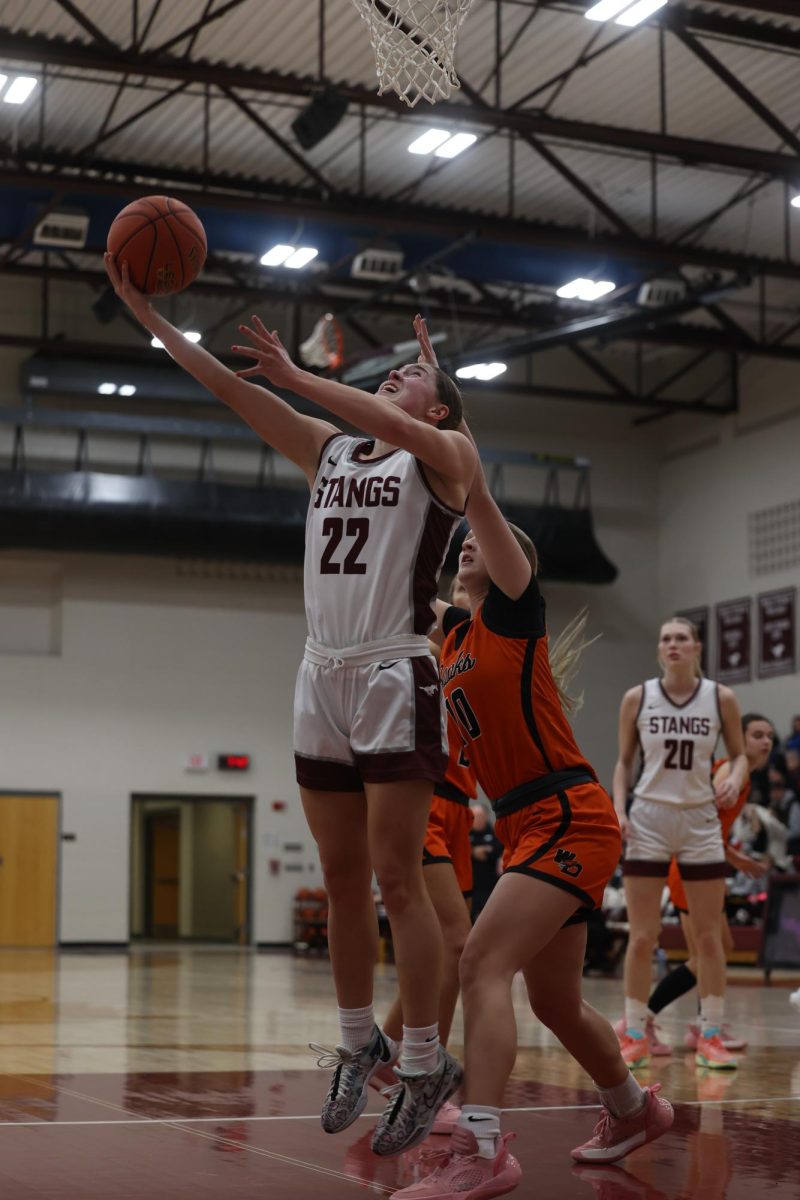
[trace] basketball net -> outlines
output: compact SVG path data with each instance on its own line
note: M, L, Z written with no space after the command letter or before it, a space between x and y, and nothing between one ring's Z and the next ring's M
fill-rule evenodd
M454 89L459 89L461 85L453 67L458 33L474 0L397 0L391 4L381 0L352 0L367 25L376 63L380 95L391 89L411 108L424 98L431 104L449 97Z
M327 313L318 320L310 336L299 347L300 358L306 366L334 370L342 364L344 356L344 338L340 327L333 314Z

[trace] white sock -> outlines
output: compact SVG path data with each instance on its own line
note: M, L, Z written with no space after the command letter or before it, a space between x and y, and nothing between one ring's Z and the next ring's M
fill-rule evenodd
M648 1016L648 1010L647 1003L626 996L625 1001L625 1021L627 1029L645 1033Z
M702 1036L706 1036L709 1030L720 1028L723 1022L724 996L707 996L701 998L700 1024Z
M375 1025L373 1004L365 1007L354 1009L338 1009L341 1032L341 1043L342 1047L352 1052L359 1050L370 1043L373 1034Z
M629 1072L626 1080L614 1087L605 1089L595 1084L602 1103L614 1117L621 1118L631 1116L640 1111L645 1103L645 1098L643 1090L633 1075Z
M474 1135L476 1139L481 1157L494 1158L497 1152L497 1142L500 1136L500 1127L501 1109L485 1105L465 1105L461 1109L461 1114L457 1123L457 1127Z
M438 1021L429 1027L411 1028L404 1025L399 1067L402 1072L410 1074L426 1074L435 1070L438 1062L439 1037L438 1032Z

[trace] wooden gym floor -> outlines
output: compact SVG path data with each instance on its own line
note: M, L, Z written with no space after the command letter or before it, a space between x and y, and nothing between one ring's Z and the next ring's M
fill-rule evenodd
M328 962L238 950L165 948L109 954L0 950L0 1195L5 1200L168 1200L349 1200L365 1193L383 1197L414 1180L418 1154L380 1161L369 1152L369 1134L381 1098L371 1098L368 1112L340 1138L323 1134L317 1116L329 1077L315 1067L308 1040L334 1045L338 1036ZM764 988L757 973L738 971L727 1002L731 1024L751 1041L738 1071L726 1075L700 1072L682 1048L656 1063L643 1080L660 1080L677 1107L676 1125L667 1137L629 1157L623 1168L573 1168L568 1149L586 1139L597 1117L596 1100L587 1079L526 1010L522 989L516 993L521 1049L506 1099L506 1127L518 1133L515 1149L524 1169L519 1200L761 1200L800 1200L800 1013L790 1006L788 978ZM617 980L587 980L586 997L613 1019L619 1012L621 985ZM693 1001L688 997L663 1016L661 1032L679 1048ZM385 1011L394 989L394 969L380 967L376 995L378 1012ZM461 1022L454 1029L453 1047L460 1050Z

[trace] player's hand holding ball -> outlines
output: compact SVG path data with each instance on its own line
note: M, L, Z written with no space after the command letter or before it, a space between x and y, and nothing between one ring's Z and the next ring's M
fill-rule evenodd
M135 288L130 279L130 274L128 262L124 259L120 267L111 253L106 252L104 256L105 268L117 296L123 301L142 324L147 325L147 321L153 310L148 298Z
M231 349L234 353L255 359L254 365L235 372L239 377L246 378L263 374L274 386L291 388L296 381L300 369L293 363L276 330L269 332L258 317L254 315L251 319L253 324L253 328L243 324L238 329L251 341L252 346L233 345Z

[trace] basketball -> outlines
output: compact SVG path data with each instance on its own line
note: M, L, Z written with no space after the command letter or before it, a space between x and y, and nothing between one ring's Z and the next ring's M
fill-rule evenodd
M131 281L138 290L149 295L168 295L180 292L196 278L204 264L207 252L207 240L202 223L193 211L181 201L165 196L149 196L137 200L126 206L115 218L108 232L107 248L119 266L127 261Z

